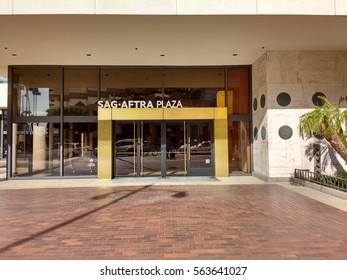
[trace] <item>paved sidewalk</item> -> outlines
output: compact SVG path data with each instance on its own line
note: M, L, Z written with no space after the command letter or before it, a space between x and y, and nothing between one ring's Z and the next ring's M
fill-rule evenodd
M289 186L267 184L253 177L245 178L240 177L222 181L214 178L204 178L204 182L195 177L189 182L174 182L172 178L163 179L159 182L140 182L136 185L121 180L101 181L92 179L56 180L16 180L0 182L0 259L347 259L347 213L298 193ZM253 184L246 184L250 179Z
M164 178L158 177L128 178L119 178L111 180L100 180L95 178L85 179L50 179L8 180L0 181L0 190L11 189L25 189L48 188L72 188L95 187L103 187L136 186L144 186L149 184L154 185L195 185L199 184L208 185L241 185L250 184L252 185L267 184L266 182L252 176L232 176L230 177L217 178L213 177L168 177ZM283 182L278 184L298 193L339 209L347 212L347 200L342 199L334 196L317 191L307 187L298 186Z

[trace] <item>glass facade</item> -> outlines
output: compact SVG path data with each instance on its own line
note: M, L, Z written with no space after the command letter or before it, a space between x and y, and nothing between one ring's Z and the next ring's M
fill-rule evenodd
M77 68L64 68L64 116L97 116L98 87L98 68Z
M98 67L89 67L32 66L28 67L11 67L11 82L11 129L10 154L9 177L18 177L35 176L39 177L84 176L97 174L97 158L93 152L97 145L97 118L98 80L99 72Z
M236 68L228 68L228 92L230 92L227 97L228 111L228 139L229 165L230 173L234 174L251 173L251 158L250 135L251 112L250 111L250 68L246 67L238 67Z
M97 154L95 153L95 149L97 146L97 123L64 123L63 129L64 143L63 147L64 171L65 176L93 175L97 175Z
M13 116L42 116L59 115L62 89L61 76L61 71L59 67L31 67L29 68L14 68L12 74L12 102L13 106L12 108Z
M171 100L181 100L183 107L216 107L216 102L217 92L223 90L225 85L224 70L223 68L169 68L164 70L164 98Z
M60 172L60 148L57 144L59 140L60 130L60 125L57 123L46 123L42 122L38 123L33 123L16 123L12 125L13 129L13 134L14 136L12 140L13 145L12 150L12 172L13 176L37 176L41 177L52 176L59 176Z
M67 66L11 66L10 71L10 98L8 147L9 151L8 177L84 176L97 176L97 153L98 149L97 120L98 101L115 101L119 104L124 101L151 101L153 105L162 103L167 109L176 101L180 101L182 107L217 107L217 97L218 93L227 91L226 102L228 108L229 158L230 173L251 173L250 125L251 121L249 105L250 95L250 67L129 67ZM134 123L124 121L113 126L115 156L115 174L126 176L135 172L146 175L162 174L160 158L163 153L170 155L165 162L166 174L187 175L184 158L190 156L195 160L201 155L203 159L202 163L197 164L197 168L208 168L213 160L213 135L204 131L213 131L209 124L202 122L198 128L188 126L189 118L175 123L166 123L166 130L162 130L160 122L156 123L145 122L136 124L137 130L132 132L136 137L128 137L129 131L127 127L134 127ZM137 149L122 154L119 147L124 139L136 138L140 136L143 141ZM133 156L137 153L142 153L146 156L140 164L142 170L128 170L123 159ZM185 149L187 140L185 135L189 132L193 147L197 146L197 150L186 155L179 150ZM170 147L172 135L179 139L177 145L170 152L160 149L159 143L165 143L166 149ZM124 165L123 169L116 168ZM152 165L156 158L156 165ZM192 163L192 168L197 161Z
M120 104L124 101L151 101L154 105L157 100L162 100L162 87L161 68L155 68L102 68L100 73L101 79L101 100L105 101L106 100L110 101L115 100Z

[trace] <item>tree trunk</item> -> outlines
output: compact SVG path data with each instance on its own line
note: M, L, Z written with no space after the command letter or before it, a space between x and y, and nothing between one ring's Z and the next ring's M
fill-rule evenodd
M333 148L345 161L347 164L347 149L346 147L339 137L337 133L335 133L331 135L328 136L326 129L326 127L324 123L322 123L321 126L321 130L322 134L326 140L330 143Z

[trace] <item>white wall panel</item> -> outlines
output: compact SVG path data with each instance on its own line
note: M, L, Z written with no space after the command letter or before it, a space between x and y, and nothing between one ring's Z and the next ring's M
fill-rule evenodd
M238 14L256 14L256 0L217 0L219 1L213 0L189 0L191 1L183 0L177 0L177 13L182 15L187 14L204 14L208 15L219 14L229 14L233 15Z
M174 14L189 15L236 15L247 14L251 15L260 14L281 14L288 15L292 14L319 15L347 15L347 0L240 0L158 0L129 0L125 1L115 0L1 0L0 10L0 14L95 14L131 14L144 15L148 14L169 15Z
M129 0L125 1L113 0L96 0L96 14L145 14L143 15L150 14L160 14L158 15L176 14L176 0Z
M13 0L13 13L16 14L95 14L95 0Z
M311 15L315 14L320 15L335 15L335 0L294 0L286 1L280 0L282 1L276 0L258 0L257 2L258 14L300 14Z
M1 0L0 9L0 14L12 14L12 0Z
M345 0L335 0L336 2L336 15L347 15L347 1Z

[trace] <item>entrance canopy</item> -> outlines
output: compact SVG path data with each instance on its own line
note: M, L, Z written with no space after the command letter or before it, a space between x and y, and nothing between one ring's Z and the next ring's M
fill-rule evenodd
M5 15L0 17L1 34L0 57L0 75L7 76L7 65L14 65L197 65L248 65L254 63L257 58L266 51L296 51L303 50L326 51L340 51L346 49L347 33L346 34L347 17L337 16L264 16L259 15L247 16L190 16L100 15Z

